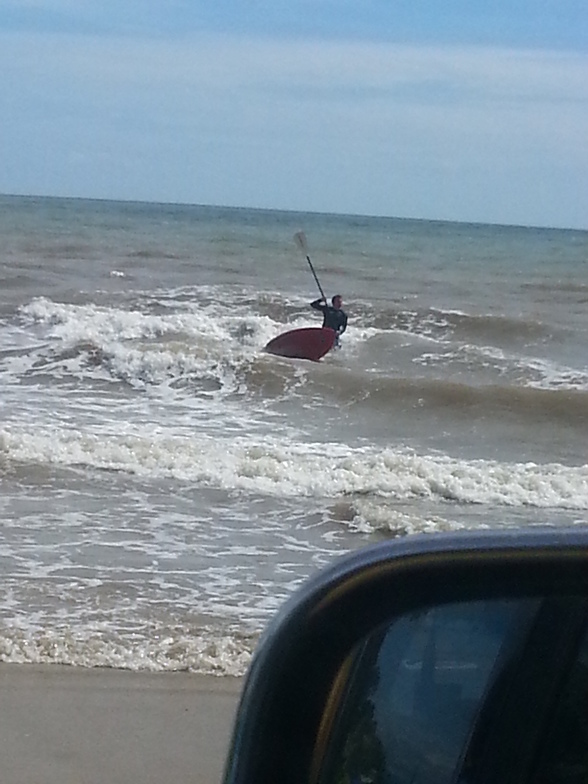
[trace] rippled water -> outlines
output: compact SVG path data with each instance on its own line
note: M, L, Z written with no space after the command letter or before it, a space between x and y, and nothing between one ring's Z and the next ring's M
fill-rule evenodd
M0 219L6 249L0 264L0 512L2 523L0 551L4 589L0 603L0 654L4 660L69 662L83 665L241 673L267 619L303 579L341 554L379 538L464 528L588 522L588 385L585 264L588 234L577 232L162 205L2 197ZM320 323L307 304L317 296L315 281L292 238L304 228L315 268L327 293L342 292L350 324L341 349L318 363L281 359L262 352L265 344L283 330Z

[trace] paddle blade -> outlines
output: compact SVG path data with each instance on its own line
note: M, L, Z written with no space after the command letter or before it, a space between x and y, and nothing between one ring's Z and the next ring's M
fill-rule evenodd
M298 231L300 232L295 233L294 238L295 242L304 254L304 255L308 255L308 247L306 237L303 231Z

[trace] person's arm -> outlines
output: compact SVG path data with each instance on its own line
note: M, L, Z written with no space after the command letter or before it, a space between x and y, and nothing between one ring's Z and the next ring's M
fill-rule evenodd
M338 330L338 334L341 335L344 333L347 327L347 315L345 314L342 322Z
M312 308L323 312L326 307L326 300L322 297L310 303L310 305Z

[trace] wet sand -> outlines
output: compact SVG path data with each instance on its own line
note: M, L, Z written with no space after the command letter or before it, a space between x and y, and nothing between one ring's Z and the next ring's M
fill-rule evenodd
M1 781L5 784L147 784L158 782L197 782L201 784L217 784L221 778L241 686L241 679L181 673L147 673L108 669L89 669L51 665L47 666L0 664L0 757L2 761Z

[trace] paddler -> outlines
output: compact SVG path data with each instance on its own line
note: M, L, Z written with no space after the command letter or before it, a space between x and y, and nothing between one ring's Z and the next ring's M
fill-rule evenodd
M322 326L330 328L335 331L337 336L336 341L336 345L338 345L339 337L345 332L347 325L347 316L342 307L343 302L341 295L337 294L332 297L331 305L327 304L326 298L322 297L310 303L310 307L323 313L323 322Z

